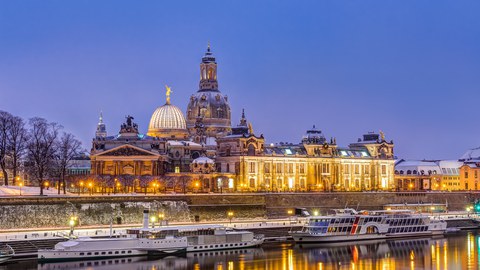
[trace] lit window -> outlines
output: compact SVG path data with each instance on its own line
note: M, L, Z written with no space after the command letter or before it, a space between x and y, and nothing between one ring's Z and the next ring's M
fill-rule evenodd
M175 168L175 173L180 173L180 168L181 167L177 166Z

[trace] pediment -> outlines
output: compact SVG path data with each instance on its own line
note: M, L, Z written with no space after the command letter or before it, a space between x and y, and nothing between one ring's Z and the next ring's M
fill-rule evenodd
M158 156L158 154L136 147L127 145L128 146L122 146L112 149L109 150L99 154L96 156L114 156L118 157L123 156Z

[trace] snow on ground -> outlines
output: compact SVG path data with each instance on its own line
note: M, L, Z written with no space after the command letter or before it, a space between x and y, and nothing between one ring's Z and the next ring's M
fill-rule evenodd
M21 195L32 196L38 196L40 193L40 189L41 188L37 187L24 186L20 188L19 186L0 186L0 196L19 196L20 194L20 189L21 191ZM43 193L45 194L43 195L54 195L58 196L58 190L54 188L50 187L49 189L44 189ZM64 195L62 190L60 195ZM67 196L72 194L67 192Z

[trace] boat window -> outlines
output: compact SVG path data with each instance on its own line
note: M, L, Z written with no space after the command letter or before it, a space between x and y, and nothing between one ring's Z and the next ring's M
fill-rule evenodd
M94 255L99 255L99 253L97 252L95 252Z
M110 252L109 250L108 254L112 254L111 250Z
M91 252L88 252L87 255L91 255Z
M121 254L125 254L125 251L121 251Z
M105 255L107 253L105 252L101 252L102 255Z
M115 254L119 254L119 251L115 251Z
M85 254L82 252L78 254L81 256L83 256Z

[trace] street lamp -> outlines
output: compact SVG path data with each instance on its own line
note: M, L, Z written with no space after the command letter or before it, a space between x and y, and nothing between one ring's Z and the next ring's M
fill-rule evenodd
M196 193L198 193L199 187L199 183L197 180L195 183Z
M152 216L151 215L150 220L152 224L152 228L154 228L156 220L156 216Z
M83 189L83 185L84 185L83 181L80 181L80 187L78 191L78 195L80 196L80 194Z
M89 182L88 185L90 192L91 197L93 193L93 187L92 189L93 185L92 182Z
M288 209L287 212L289 219L290 224L291 222L291 217L293 214L294 213L292 209Z
M164 218L165 217L164 213L160 213L158 214L159 222L159 226L161 226Z
M230 223L232 223L233 215L234 217L234 212L233 211L229 211L228 210L227 215L229 219Z
M70 236L72 236L74 231L74 227L76 223L77 218L75 216L71 216L69 221L70 229Z

